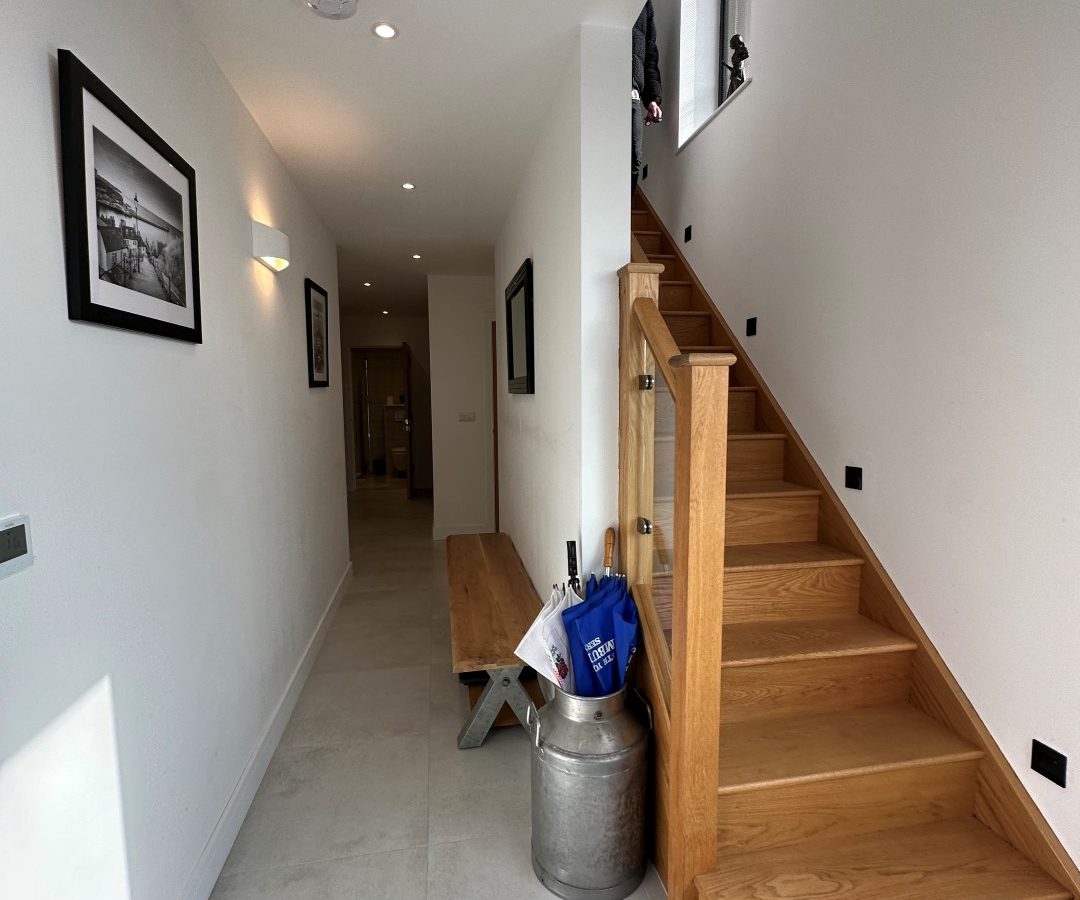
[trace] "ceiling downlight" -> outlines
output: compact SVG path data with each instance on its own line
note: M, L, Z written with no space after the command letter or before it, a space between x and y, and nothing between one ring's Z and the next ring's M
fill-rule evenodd
M371 29L373 34L383 40L391 40L396 38L399 32L396 27L389 23L384 21L379 21L374 24Z

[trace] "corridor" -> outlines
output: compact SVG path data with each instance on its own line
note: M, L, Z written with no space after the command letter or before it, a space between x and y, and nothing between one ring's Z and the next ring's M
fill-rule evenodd
M530 869L529 741L521 728L496 728L481 749L459 752L454 741L466 713L465 692L450 669L444 544L431 542L431 502L407 501L398 485L379 484L356 491L349 501L350 543L356 573L212 895L213 900L414 900L518 900L551 898ZM664 895L653 871L633 900L662 900Z

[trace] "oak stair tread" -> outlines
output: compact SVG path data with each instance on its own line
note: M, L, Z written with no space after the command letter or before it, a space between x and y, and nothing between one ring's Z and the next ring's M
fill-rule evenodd
M733 353L735 349L731 346L713 345L679 345L679 348L682 353Z
M777 785L810 782L910 767L981 758L983 752L910 705L900 704L774 718L727 724L721 729L719 794L762 789Z
M785 847L750 852L725 858L715 871L696 877L695 882L700 900L808 900L842 900L1067 900L1071 894L972 816L934 823L868 833L816 839Z
M727 499L733 499L778 498L788 496L820 496L821 492L819 489L781 480L763 480L759 481L732 481L727 484Z
M661 230L643 229L633 229L632 233L635 235L661 236L662 234Z
M727 433L729 441L736 440L786 440L786 435L781 433L754 431L731 431ZM674 441L675 437L674 433L668 432L654 433L654 441L658 443Z
M894 652L911 652L918 646L914 642L861 616L852 615L836 618L809 619L779 622L773 620L729 624L724 628L722 668L735 667L801 660L820 659Z
M746 571L791 568L801 568L809 565L818 566L843 566L860 565L864 562L863 558L831 546L816 542L791 542L732 546L725 549L725 571Z
M711 312L700 310L662 310L661 314L664 318L673 317L702 317L711 318Z

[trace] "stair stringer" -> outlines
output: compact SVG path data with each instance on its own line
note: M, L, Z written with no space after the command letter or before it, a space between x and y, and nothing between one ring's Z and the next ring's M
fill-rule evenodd
M785 472L788 480L820 489L818 540L864 558L860 587L860 614L914 641L917 645L912 670L911 703L983 751L977 778L975 817L1080 897L1080 872L1009 763L871 547L847 511L711 297L694 272L668 228L640 189L636 197L650 213L692 282L723 330L723 335L714 335L713 343L732 347L737 360L732 373L739 386L758 388L757 425L760 430L786 433Z

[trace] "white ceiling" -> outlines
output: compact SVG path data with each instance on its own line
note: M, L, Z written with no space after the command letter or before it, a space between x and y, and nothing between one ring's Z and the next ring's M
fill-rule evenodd
M426 314L426 274L489 273L492 269L492 246L546 112L545 105L565 68L578 24L631 25L644 0L361 0L357 16L340 22L319 18L300 0L187 0L203 40L339 243L339 279L343 308L354 313ZM399 37L386 42L371 35L371 25L382 19L399 27ZM400 187L407 180L417 185L410 193Z

